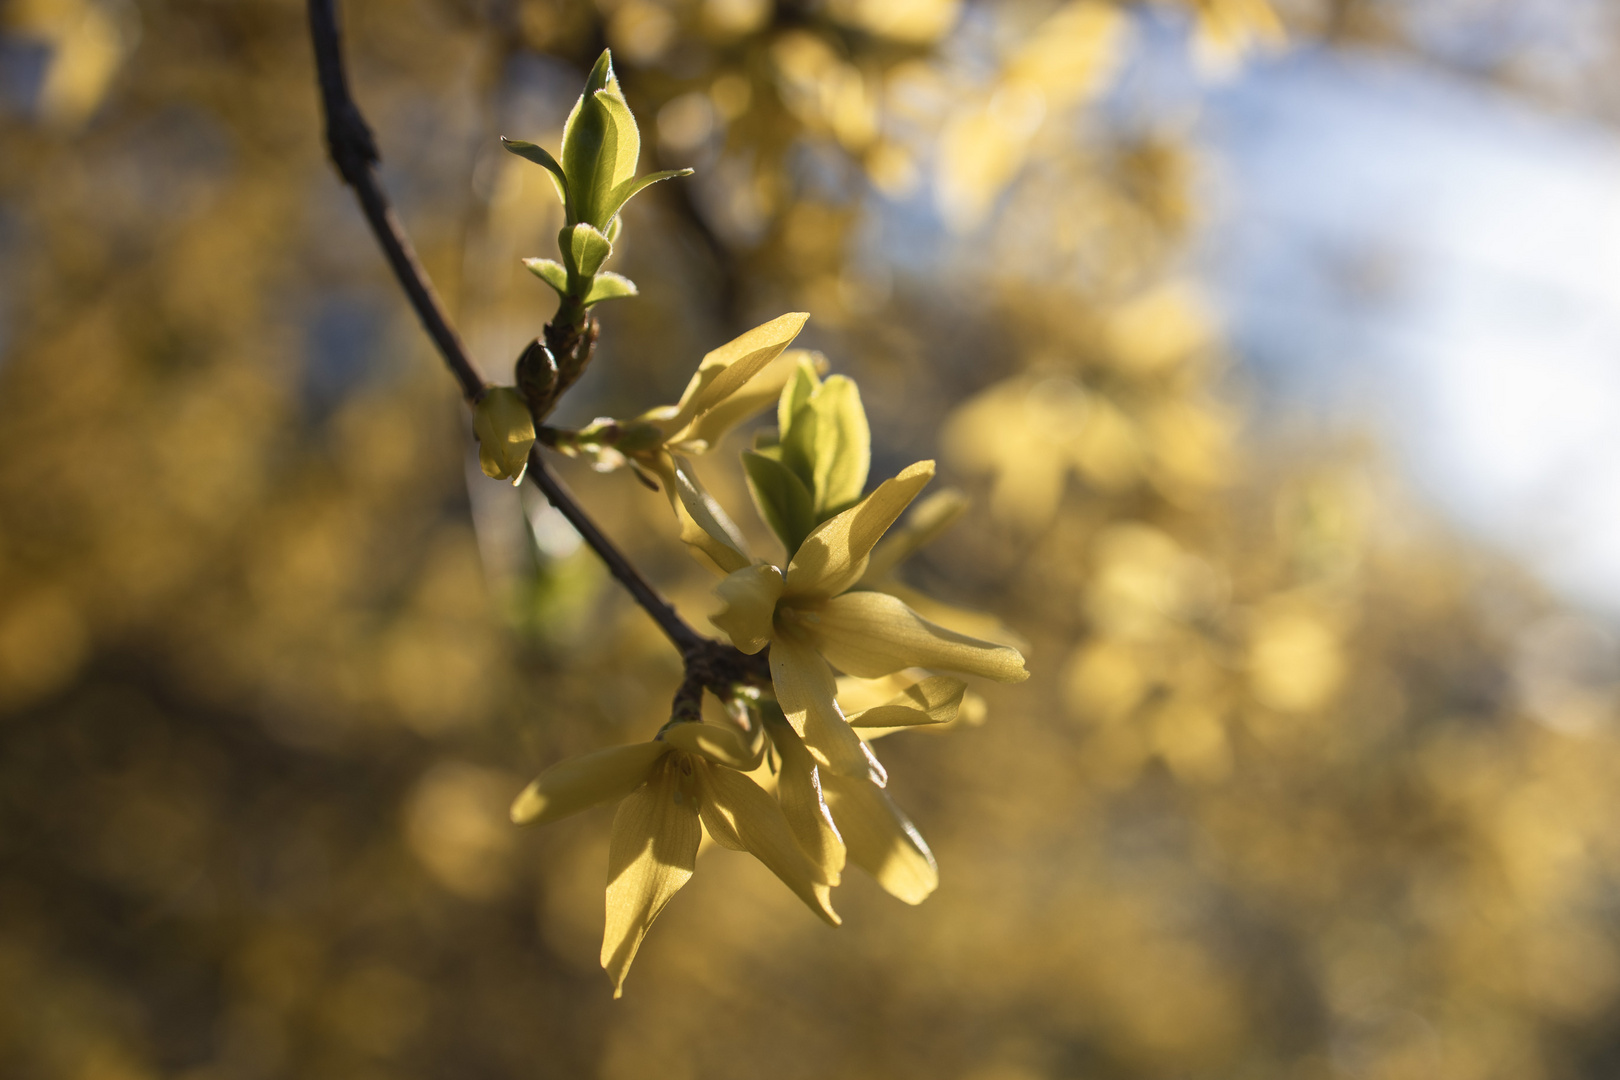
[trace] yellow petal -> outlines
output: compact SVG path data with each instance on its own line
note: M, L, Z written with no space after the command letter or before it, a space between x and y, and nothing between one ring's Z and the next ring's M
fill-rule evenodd
M623 981L647 930L674 894L691 878L701 837L695 777L680 766L690 767L689 760L677 761L673 756L658 765L648 783L621 802L614 821L609 854L609 878L606 894L606 916L601 962L614 984L616 998L621 994Z
M817 758L835 772L871 779L880 785L887 782L882 767L846 721L835 700L836 682L825 660L810 647L785 635L777 635L769 653L775 696L787 720Z
M823 523L810 533L793 557L788 569L785 596L832 597L854 585L864 574L871 549L934 475L934 461L923 461L911 465L894 478L886 481L858 504Z
M1021 654L1013 648L962 635L925 621L898 599L884 592L863 591L843 594L826 601L803 624L823 657L846 673L862 677L875 677L913 666L961 672L1005 682L1019 682L1029 677Z
M935 539L960 517L971 502L960 490L947 489L934 493L913 508L900 528L891 530L873 550L864 577L864 581L872 581L887 575L901 562Z
M955 719L967 685L960 680L944 676L933 676L916 683L883 704L849 715L848 720L851 726L861 728L888 728L905 726L948 723Z
M718 504L706 491L693 473L689 461L664 452L642 460L642 464L657 475L681 526L680 538L700 561L717 573L727 574L751 565L752 561L745 552L744 543L736 527Z
M717 628L726 633L737 648L747 654L757 653L768 644L773 634L773 620L776 603L783 591L783 574L777 567L766 564L756 564L733 572L716 587L716 593L727 606L709 619Z
M872 587L896 597L929 622L966 635L1009 646L1022 652L1029 647L1028 640L991 614L944 603L926 595L917 590L891 581Z
M918 904L936 888L938 883L937 865L926 843L908 818L902 813L885 792L869 782L843 776L825 776L822 781L825 798L847 846L850 859L873 876L886 891L909 904Z
M673 416L662 422L666 433L674 435L700 415L718 406L743 386L781 353L799 332L809 317L807 313L789 313L756 327L706 355L683 394Z
M545 771L525 788L514 801L510 809L511 820L518 824L551 822L601 803L623 798L642 784L657 761L669 747L654 741L610 748L566 760Z
M660 738L666 744L732 768L747 772L759 767L764 755L764 740L762 731L751 737L739 729L706 722L689 722L670 725L661 733Z
M777 403L782 390L801 362L816 355L802 349L789 349L780 354L730 396L697 417L684 429L671 436L670 445L689 453L703 453L713 449L734 427ZM672 418L680 411L676 409L667 414Z
M493 387L488 390L475 408L473 424L478 443L481 470L490 478L520 481L526 469L528 454L536 439L535 427L528 405L520 393L513 387Z
M785 722L771 722L771 737L781 760L777 793L785 817L802 851L818 867L829 885L839 885L846 858L845 847L824 799L818 764L800 739Z
M703 825L720 844L751 853L829 924L837 926L841 920L831 906L829 884L821 870L802 853L779 804L752 780L735 770L699 762L697 772L702 786L700 800Z

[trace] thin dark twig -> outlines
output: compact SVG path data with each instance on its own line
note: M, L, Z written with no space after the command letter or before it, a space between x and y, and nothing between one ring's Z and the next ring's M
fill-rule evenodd
M464 398L473 403L483 396L487 383L449 321L441 302L379 182L375 169L379 157L372 133L349 91L334 0L310 0L308 8L329 153L344 181L355 190L365 216L421 322L461 386Z
M658 624L668 638L685 655L699 647L706 640L688 625L675 610L639 573L579 505L561 481L547 466L537 445L529 454L527 476L562 514L606 565L611 573Z
M479 399L488 386L452 326L374 172L378 156L372 133L348 90L334 0L309 0L310 25L315 51L329 151L342 178L356 191L367 219L422 322L471 403ZM529 455L528 477L562 514L681 653L685 666L719 691L738 681L770 681L761 657L747 656L729 645L703 637L693 629L641 574L593 521L541 459L538 445ZM580 331L594 345L594 334L586 323Z

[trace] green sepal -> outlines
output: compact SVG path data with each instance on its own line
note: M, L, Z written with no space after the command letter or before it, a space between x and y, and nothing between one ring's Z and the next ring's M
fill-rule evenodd
M591 288L583 303L588 307L604 300L637 296L639 291L633 281L619 274L608 271L600 271L595 277Z
M528 270L554 289L562 297L567 297L568 271L563 265L553 260L537 258L525 258L522 263Z
M761 517L784 544L790 560L815 525L811 493L795 473L773 457L751 451L744 451L741 456L749 488Z
M539 145L525 141L508 139L502 135L501 142L506 150L529 161L539 164L547 169L565 207L565 215L568 220L575 220L573 208L569 198L567 177L561 164L547 151Z

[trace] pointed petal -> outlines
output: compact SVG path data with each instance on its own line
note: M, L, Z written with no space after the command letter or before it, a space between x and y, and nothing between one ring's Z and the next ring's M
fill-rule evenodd
M809 313L788 313L752 329L706 355L685 391L673 417L664 422L666 433L675 434L700 415L718 406L785 350L807 321Z
M804 349L788 349L780 354L738 389L694 419L686 429L673 437L672 441L694 453L709 451L737 425L751 418L777 402L783 387L793 375L802 361L813 365L816 354Z
M609 854L609 878L606 893L606 915L601 962L615 985L615 998L621 994L624 979L647 930L670 899L691 878L701 837L695 780L672 760L660 764L647 784L623 800L615 817Z
M513 802L510 811L512 822L519 824L551 822L601 803L623 798L645 782L653 766L669 747L656 741L609 748L566 760L545 771L525 788Z
M970 504L968 498L958 489L945 489L934 493L913 507L900 528L891 530L873 550L863 580L872 581L890 573L898 564L935 539L960 517Z
M913 666L961 672L1004 682L1019 682L1029 677L1021 654L1015 649L956 633L922 619L900 600L886 593L864 591L847 593L826 601L805 624L822 656L842 671L861 677L875 677Z
M770 656L773 685L778 702L787 720L819 760L836 772L859 777L869 777L879 784L887 783L881 766L845 720L835 700L836 682L825 660L810 647L785 635L779 635L773 640Z
M737 728L704 722L690 722L669 725L659 736L662 741L676 748L731 768L747 772L759 767L763 759L764 741L762 734L757 733L752 737Z
M735 526L716 501L706 491L693 473L689 462L668 453L661 453L650 459L643 458L641 463L658 476L681 526L680 538L705 565L724 575L751 565L752 561L745 552L742 539Z
M894 478L886 481L859 503L818 526L805 540L793 557L788 568L786 595L832 597L850 587L864 574L869 554L876 543L933 476L934 462L924 461L911 465Z
M944 603L922 593L918 590L891 581L872 588L896 597L927 621L956 632L1002 645L1006 645L1023 652L1029 648L1028 640L991 614Z
M885 728L948 723L955 719L967 685L960 680L945 676L933 676L918 682L883 704L849 715L848 720L851 726L862 728Z
M719 843L749 851L823 919L835 927L841 920L831 906L829 887L824 874L802 853L779 804L752 780L738 771L703 763L697 769L702 786L701 813L704 826Z
M802 851L819 869L829 885L839 884L846 859L845 847L824 799L818 764L798 736L784 720L771 722L770 734L781 760L777 793L785 817Z
M757 653L767 645L772 637L775 606L783 588L783 574L777 567L766 564L755 564L733 572L716 587L716 593L726 606L709 620L718 628L727 634L738 649L747 654Z
M868 782L844 776L823 776L823 792L847 846L850 860L872 875L887 892L910 904L920 904L938 885L936 860L918 831L884 791Z

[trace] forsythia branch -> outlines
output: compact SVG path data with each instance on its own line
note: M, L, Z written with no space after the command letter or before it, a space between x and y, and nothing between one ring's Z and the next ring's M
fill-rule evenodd
M466 401L476 404L489 387L455 330L376 176L377 148L369 127L349 91L335 0L309 0L308 8L329 153L343 180L355 191L370 226L423 325L460 386ZM562 514L681 653L689 681L695 678L725 697L738 682L770 682L766 658L746 655L732 646L700 635L681 617L594 522L542 460L537 446L530 454L527 476ZM594 341L594 323L564 303L563 311L576 315L545 327L545 342L568 368L552 398L584 368Z

